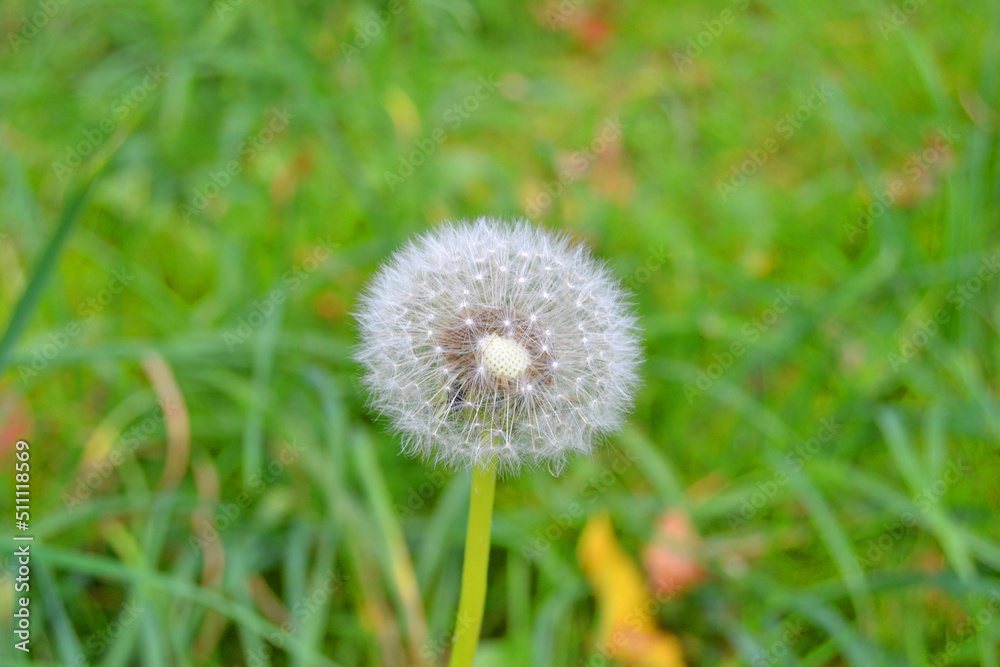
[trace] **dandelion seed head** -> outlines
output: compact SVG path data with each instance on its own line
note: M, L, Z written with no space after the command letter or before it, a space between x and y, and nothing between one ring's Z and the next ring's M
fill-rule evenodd
M637 325L628 295L604 264L568 237L522 222L481 218L475 221L443 225L410 241L382 266L360 298L357 316L359 340L355 356L364 369L362 381L368 391L370 407L383 416L401 437L404 451L451 466L496 464L502 474L515 471L523 465L562 470L569 453L590 453L599 437L617 430L632 405L642 355Z

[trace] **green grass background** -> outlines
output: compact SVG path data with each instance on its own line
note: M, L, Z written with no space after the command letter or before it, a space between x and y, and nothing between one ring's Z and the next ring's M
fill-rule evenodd
M791 1L563 4L566 20L549 25L558 4L479 2L329 3L10 0L0 10L0 296L4 488L13 486L12 440L25 436L32 445L32 655L13 650L9 622L16 601L10 565L0 587L4 662L67 665L391 665L444 660L458 594L468 474L437 471L398 454L398 444L364 408L350 355L355 297L381 261L407 238L443 220L484 215L521 216L614 118L623 129L535 220L589 242L634 288L646 338L645 380L631 424L590 459L575 460L559 477L537 470L499 483L481 665L608 665L593 645L598 610L573 552L586 516L608 510L625 547L637 556L664 508L691 511L711 575L700 588L660 606L659 625L680 637L691 665L939 665L999 665L999 582L1000 278L983 263L999 250L1000 7L993 2ZM177 486L161 488L169 437L144 360L159 357L171 368L190 418L190 457ZM68 507L90 444L90 457L124 454L88 500ZM206 550L192 545L192 517L223 517L243 493L247 500ZM777 146L744 185L724 194L718 184L763 146ZM906 187L863 231L854 225L894 177ZM275 288L287 298L245 338L239 326ZM401 184L385 178L440 129L441 138ZM908 173L937 131L956 138L924 168ZM476 92L481 76L500 85L456 122L454 107ZM831 417L839 427L806 461L794 456ZM196 197L233 160L235 176L202 207ZM279 132L261 135L277 108L292 116ZM795 301L767 325L774 299L790 292ZM817 85L830 93L814 111L800 111ZM804 119L788 137L780 121L798 110ZM727 366L702 392L685 391L716 369ZM947 322L920 338L921 323L937 315ZM622 454L635 462L619 475L606 472ZM13 532L12 493L3 493L2 510ZM296 631L275 637L283 617L294 619ZM781 635L801 621L806 631L787 643ZM262 478L284 450L292 461ZM143 88L150 65L166 75ZM60 168L82 144L80 166ZM116 295L114 271L131 277ZM333 250L308 270L324 243ZM955 464L968 470L940 484Z

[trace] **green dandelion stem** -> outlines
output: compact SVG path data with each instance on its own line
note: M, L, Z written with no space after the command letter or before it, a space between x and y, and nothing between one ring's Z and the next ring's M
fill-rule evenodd
M455 641L449 667L470 667L473 663L481 628L486 591L492 517L496 477L496 465L491 463L473 468L470 504L462 577L462 585L455 627Z

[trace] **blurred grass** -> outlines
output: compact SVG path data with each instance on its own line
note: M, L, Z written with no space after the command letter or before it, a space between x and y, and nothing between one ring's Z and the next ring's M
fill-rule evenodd
M891 1L570 4L566 20L548 25L555 3L285 4L220 0L208 5L88 0L43 4L12 0L0 8L0 314L5 324L0 419L5 479L12 478L11 441L24 436L32 442L33 663L179 665L435 664L445 658L457 602L468 478L401 458L396 444L364 409L350 356L353 299L384 255L439 220L488 214L524 216L611 119L620 118L624 130L537 218L590 242L635 289L647 340L646 383L629 427L591 460L577 460L558 479L541 470L499 484L481 664L606 664L594 648L596 609L573 552L586 516L608 509L626 547L638 556L660 511L679 505L693 514L711 576L698 590L660 606L660 624L681 638L690 664L931 665L950 647L949 664L996 665L1000 622L986 605L1000 587L999 465L1000 287L991 272L974 293L956 297L998 249L1000 12L994 3L926 4L895 26ZM174 493L158 489L169 440L141 361L160 355L175 374L191 419L190 471ZM718 186L771 137L779 148L729 197ZM63 502L112 449L126 453L82 503ZM936 133L951 129L958 139L914 176L905 169ZM834 92L787 137L778 124L804 103L816 85ZM863 230L857 218L896 177L906 190ZM842 427L807 458L795 455L831 416ZM400 184L385 177L428 141L420 164ZM457 112L482 78L501 84L472 110ZM106 635L129 601L142 610L112 641ZM5 624L15 603L12 579L3 578L0 607ZM763 324L782 289L797 296L789 309ZM228 524L215 539L192 541L206 520ZM939 312L949 317L926 341L916 332ZM68 176L58 167L81 145L88 153ZM715 364L727 367L700 393L689 391ZM291 113L286 128L263 134L277 109ZM970 469L952 483L934 487L957 461ZM785 624L799 619L807 630L783 646ZM27 662L8 642L0 650L13 665ZM677 63L703 31L701 54ZM115 270L134 277L113 293ZM892 356L923 340L902 364ZM167 75L145 86L150 65ZM633 464L608 474L623 454ZM710 32L727 8L733 19ZM722 364L735 342L745 350Z

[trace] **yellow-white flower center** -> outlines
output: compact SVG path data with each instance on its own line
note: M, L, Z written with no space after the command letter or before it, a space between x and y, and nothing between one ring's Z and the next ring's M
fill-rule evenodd
M496 334L489 334L480 340L483 362L487 370L493 375L507 379L515 379L522 375L529 367L531 359L530 354L526 348L514 339Z

